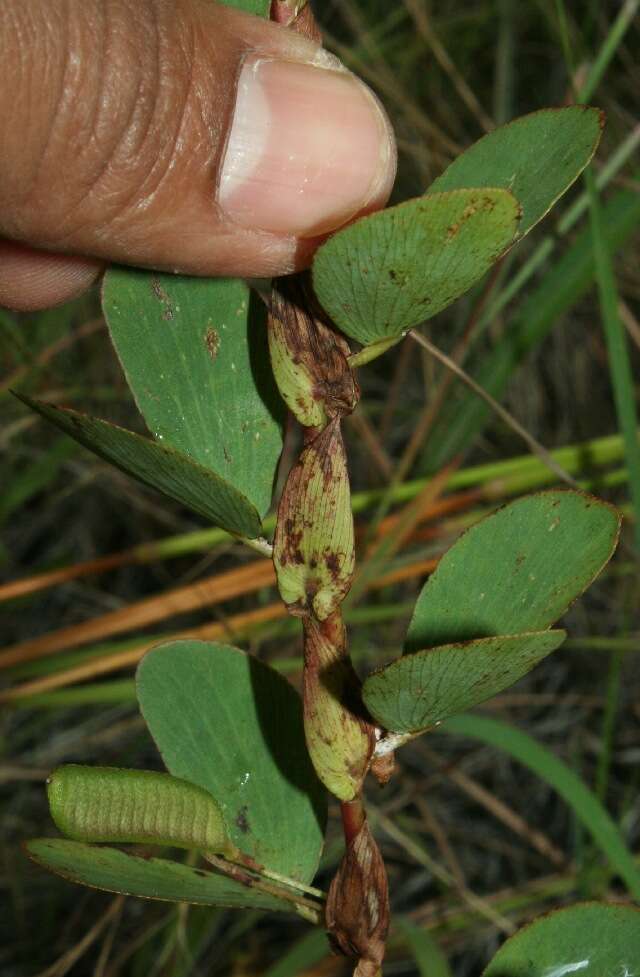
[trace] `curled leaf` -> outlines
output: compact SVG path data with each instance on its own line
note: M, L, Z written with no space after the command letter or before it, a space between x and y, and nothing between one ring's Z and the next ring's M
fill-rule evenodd
M353 977L377 977L385 953L385 943L389 925L389 907L388 884L384 863L378 847L366 820L357 834L349 844L336 875L331 883L326 904L326 923L330 940L336 951L358 961Z
M340 613L336 612L322 623L308 617L304 623L304 646L305 666L303 680L304 723L307 746L316 772L328 790L343 801L351 800L360 792L374 746L373 729L358 713L362 711L359 693L359 681L347 656L345 630Z
M305 617L312 613L320 620L326 619L343 601L351 586L354 570L354 531L346 457L339 421L336 417L304 450L289 475L280 502L274 542L274 561L280 594L291 615Z
M331 418L349 413L355 408L359 398L358 384L347 360L351 350L345 340L328 325L309 285L308 275L281 278L274 283L268 325L269 349L273 371L281 394L287 405L299 422L306 427L324 427Z
M164 773L72 764L59 767L47 781L48 798L52 817L60 831L72 840L88 842L143 843L235 855L237 850L228 837L221 811L212 796L202 788Z

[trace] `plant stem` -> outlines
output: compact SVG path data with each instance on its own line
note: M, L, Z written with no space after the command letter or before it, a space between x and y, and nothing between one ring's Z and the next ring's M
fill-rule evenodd
M585 172L585 183L591 200L591 220L593 249L600 302L600 307L609 360L609 366L618 420L623 438L627 465L629 473L629 484L631 499L635 513L635 549L640 555L640 446L637 435L638 420L637 416L634 385L626 334L618 312L618 294L610 253L607 247L603 232L600 203L592 171Z
M404 333L403 335L386 339L365 347L348 358L349 365L353 368L365 365L382 355L389 349L398 344L404 337Z
M242 544L266 557L271 558L273 554L273 548L271 543L266 539L262 537L250 538L233 534L235 539Z
M258 875L276 882L280 884L306 893L324 901L326 898L326 893L322 890L313 886L309 886L299 881L283 875L267 868L256 861L251 857L240 851L232 859Z
M409 334L415 341L426 349L444 365L466 383L474 393L488 404L495 413L513 430L521 437L543 464L561 480L572 487L577 488L576 482L554 459L547 449L531 436L527 430L501 405L466 373L463 369L416 330L412 329Z
M285 888L263 880L260 876L250 874L244 869L226 859L207 852L204 857L213 866L224 875L246 888L258 891L282 901L290 903L298 914L312 923L320 924L322 917L322 910L320 905L316 902L295 894Z
M344 835L346 844L349 845L357 835L365 823L366 815L363 801L361 795L353 800L341 803L341 813Z

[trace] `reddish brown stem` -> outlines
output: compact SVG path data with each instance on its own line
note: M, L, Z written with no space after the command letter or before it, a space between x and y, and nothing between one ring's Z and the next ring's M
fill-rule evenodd
M348 846L359 833L366 820L366 814L362 798L359 796L353 800L341 803L341 814L345 841Z

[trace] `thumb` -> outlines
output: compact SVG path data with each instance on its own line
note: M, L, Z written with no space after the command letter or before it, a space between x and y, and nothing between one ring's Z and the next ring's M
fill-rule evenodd
M0 235L34 249L201 275L265 276L286 273L308 264L317 237L386 201L395 173L395 144L386 116L370 90L312 41L275 25L204 0L5 0L0 5L0 56L4 77L14 81L0 89Z

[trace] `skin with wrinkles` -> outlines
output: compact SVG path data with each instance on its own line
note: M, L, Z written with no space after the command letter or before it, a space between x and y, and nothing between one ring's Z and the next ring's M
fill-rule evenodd
M204 273L208 270L202 242L210 249L212 221L216 224L219 273L237 273L237 259L249 243L267 270L286 252L294 263L294 242L228 226L212 204L211 173L217 170L235 90L224 81L236 74L239 60L252 43L256 28L252 20L234 11L198 3L180 4L117 0L43 4L37 0L25 0L15 11L3 9L0 36L5 41L1 53L7 76L15 78L11 97L0 101L0 130L7 135L0 170L2 229L7 236L64 251L68 245L83 253L171 270L182 269ZM290 53L291 39L270 25L260 24L260 43L275 55ZM38 79L37 71L47 74L46 92ZM24 45L36 45L25 59ZM173 234L181 233L179 251ZM34 121L26 127L20 122L26 118ZM64 176L73 168L73 182ZM126 231L126 244L119 244Z
M0 171L0 303L28 309L54 303L83 290L109 261L186 274L264 278L307 267L320 240L312 231L304 238L242 226L226 217L217 201L219 175L236 102L236 84L243 64L248 56L326 68L330 61L315 40L209 0L5 0L0 6L0 60L11 83L0 90L0 132L3 144ZM366 201L367 186L362 187L364 210L384 205L396 165L392 153L375 201ZM73 256L70 266L51 265L47 251Z

